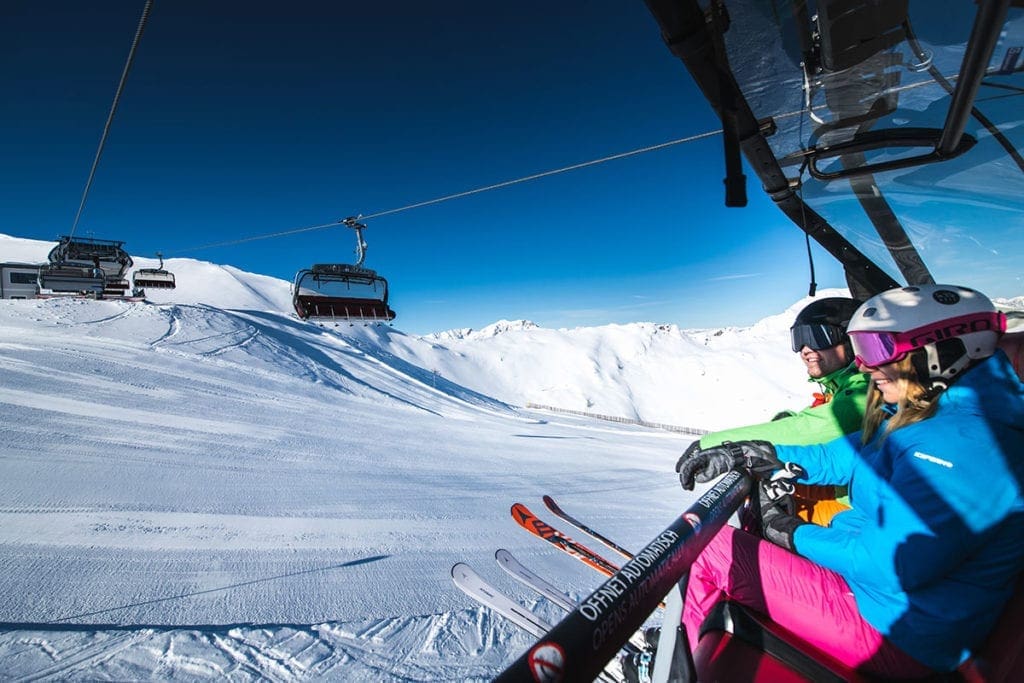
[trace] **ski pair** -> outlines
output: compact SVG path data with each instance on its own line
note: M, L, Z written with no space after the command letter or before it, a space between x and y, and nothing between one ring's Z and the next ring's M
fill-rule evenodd
M563 609L568 613L577 608L578 602L533 572L516 559L508 550L500 549L495 554L495 558L498 563L507 573ZM630 639L631 648L628 643L624 648L627 652L636 653L651 648L643 632L638 631Z
M465 563L457 563L451 570L453 579L457 586L473 598L493 608L521 627L534 635L547 632L551 626L489 584ZM620 568L596 552L578 543L539 519L522 504L518 503L512 506L512 517L524 528L584 562L606 576L612 576ZM499 549L495 554L495 559L504 570L566 611L571 611L576 608L576 601L527 568L504 549ZM549 510L560 518L608 546L628 559L632 557L629 552L565 512L550 496L546 495L542 498Z
M578 542L554 528L534 514L523 503L515 503L511 508L511 514L516 523L529 532L550 543L559 549L576 558L606 576L613 576L620 567L597 552ZM632 554L567 513L549 496L545 495L543 500L548 508L558 517L616 551L628 560L632 558Z
M467 595L486 607L499 614L537 638L541 638L551 630L552 625L489 583L467 564L460 562L452 566L451 573L455 585ZM567 611L571 611L576 608L576 603L572 598L549 583L524 566L505 549L499 549L495 554L496 561L508 573ZM622 649L630 655L640 654L646 646L643 634L637 633ZM622 677L620 671L616 670L618 663L609 663L609 668L599 674L599 679L608 683L616 683Z
M493 587L466 563L460 562L452 566L451 575L455 585L467 595L483 605L493 610L535 637L540 638L552 628L550 624L499 590Z
M452 578L456 585L468 595L485 605L493 608L504 616L535 636L545 633L552 626L488 583L468 565L460 562L452 567ZM515 558L508 550L500 549L495 554L495 558L500 567L515 578L566 611L572 611L577 605L573 599L533 572Z
M515 503L511 508L512 517L518 524L531 533L548 542L564 552L578 559L607 577L611 577L619 571L620 567L605 558L595 551L579 543L551 526L536 516L523 503ZM611 548L628 560L633 559L633 554L565 512L550 496L545 495L543 499L546 505L555 515ZM665 603L660 601L659 606L664 609Z
M551 625L496 588L491 585L466 563L460 562L453 566L451 572L454 583L464 592L482 604L492 608L531 634L539 637L550 629ZM529 569L514 557L508 550L500 549L495 553L495 558L500 567L520 582L529 587L567 612L574 610L577 606L576 601Z
M582 531L616 552L627 560L632 559L633 554L598 532L594 530L563 510L554 500L550 495L544 495L543 498L545 505L550 511L561 519Z

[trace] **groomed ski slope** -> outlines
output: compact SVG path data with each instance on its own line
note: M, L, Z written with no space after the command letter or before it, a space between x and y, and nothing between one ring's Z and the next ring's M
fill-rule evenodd
M508 514L510 503L552 492L618 537L639 547L683 501L670 466L689 439L665 432L522 411L393 357L378 344L381 330L358 327L328 330L276 313L228 311L197 305L160 305L54 299L0 302L0 369L4 428L0 434L0 669L16 679L261 678L290 680L326 676L347 680L469 680L490 678L526 646L527 639L462 596L450 583L449 566L463 559L525 599L535 600L507 582L492 557L502 545L578 595L595 587L600 578L515 528Z

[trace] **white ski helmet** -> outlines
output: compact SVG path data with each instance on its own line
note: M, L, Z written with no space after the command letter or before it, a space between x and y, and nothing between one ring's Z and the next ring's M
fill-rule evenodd
M919 349L923 349L925 354L915 354L915 364L922 379L928 378L936 388L944 388L974 360L986 358L995 352L999 338L1006 329L1006 319L985 295L966 287L928 284L892 289L870 298L855 312L847 328L858 362L864 365L875 366L898 360Z

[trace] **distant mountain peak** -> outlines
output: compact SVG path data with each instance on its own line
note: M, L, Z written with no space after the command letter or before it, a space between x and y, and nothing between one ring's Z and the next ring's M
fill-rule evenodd
M480 337L491 337L508 332L532 329L538 329L540 326L529 320L522 319L517 321L500 320L481 329L476 335Z
M470 328L458 328L428 335L424 338L440 341L472 340L492 338L510 332L528 330L541 328L536 323L524 319L513 321L503 319L477 330Z

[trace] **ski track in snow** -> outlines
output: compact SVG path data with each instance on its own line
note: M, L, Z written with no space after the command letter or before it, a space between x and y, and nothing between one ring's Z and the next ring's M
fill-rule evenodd
M93 630L20 629L17 637L0 640L0 660L22 671L32 670L16 680L134 680L140 678L247 681L252 680L294 681L321 678L352 680L486 680L490 677L473 673L475 660L497 661L489 646L466 652L460 631L471 628L471 642L486 644L514 641L525 648L527 640L487 617L483 607L455 613L348 623L340 622L309 625L282 624ZM464 654L466 664L445 661Z

